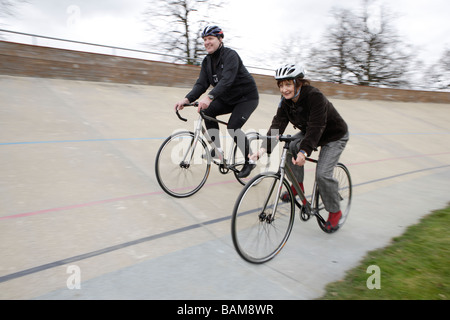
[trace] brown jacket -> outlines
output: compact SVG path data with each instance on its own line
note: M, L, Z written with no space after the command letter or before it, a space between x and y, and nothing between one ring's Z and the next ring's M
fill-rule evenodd
M313 150L320 146L326 145L327 143L341 139L347 133L348 128L346 123L334 107L323 94L315 87L306 85L302 87L298 101L294 104L293 100L287 100L282 98L276 114L268 131L267 135L271 135L278 130L278 134L283 134L289 122L293 124L295 128L301 130L305 136L300 145L300 150L306 151L309 157ZM270 141L267 141L267 144L263 145L271 153Z

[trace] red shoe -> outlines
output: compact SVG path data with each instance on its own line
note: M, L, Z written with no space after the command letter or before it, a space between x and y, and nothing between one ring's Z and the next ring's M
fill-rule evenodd
M339 211L335 213L329 213L329 216L327 221L325 225L325 227L328 231L332 231L337 230L340 218L342 217L342 213L343 212Z

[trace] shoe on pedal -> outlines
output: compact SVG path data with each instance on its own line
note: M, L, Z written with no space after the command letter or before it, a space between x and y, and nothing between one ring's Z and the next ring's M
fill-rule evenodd
M284 202L288 202L290 201L290 197L288 191L285 191L284 193L280 195L280 200ZM294 198L298 195L297 191L293 185L290 186L290 187L292 191ZM304 193L304 187L303 183L299 183L299 185L303 193ZM304 199L303 198L302 203L303 206L306 205L306 199Z
M240 178L245 178L249 176L251 172L256 166L256 164L252 163L245 163L242 169L238 174L237 177Z
M288 191L285 191L284 193L280 195L280 200L282 200L284 202L288 202L290 201L290 197ZM293 185L291 185L291 189L294 197L298 194L296 190ZM302 191L304 190L303 185L303 183L300 184Z
M339 225L340 218L342 217L342 213L343 212L339 211L335 213L331 213L330 211L328 219L325 225L325 228L329 231L333 231L338 229Z
M289 202L290 198L289 194L286 190L284 193L280 195L280 200L284 202Z

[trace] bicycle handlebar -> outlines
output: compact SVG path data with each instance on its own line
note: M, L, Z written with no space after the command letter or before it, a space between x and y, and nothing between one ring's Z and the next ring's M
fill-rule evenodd
M204 114L204 110L200 110L200 114L202 118L202 119L207 120L213 121L219 123L226 125L228 125L228 123L214 118L208 116ZM179 119L185 122L187 122L187 119L183 118L180 114L178 109L177 108L176 113ZM184 104L184 106L191 106L198 107L198 102L192 102L194 103Z
M291 142L295 140L296 140L296 138L290 135L284 135L266 136L260 135L260 138L266 139L270 140L275 139L279 140L281 142Z
M179 119L185 122L187 122L187 119L182 117L180 114L178 108L176 111L176 115L177 115ZM184 104L184 106L198 106L198 102L193 102L195 103Z
M271 140L269 139L277 139L281 142L289 143L295 141L297 138L293 136L289 135L280 135L276 136L260 136L260 138ZM311 162L316 163L319 162L315 159L305 156L305 160ZM316 147L312 150L317 151L318 151Z

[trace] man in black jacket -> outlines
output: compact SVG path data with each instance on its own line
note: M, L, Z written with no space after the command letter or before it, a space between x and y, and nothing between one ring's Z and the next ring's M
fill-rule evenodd
M229 48L223 46L223 32L218 26L207 26L202 33L206 50L208 54L203 60L199 77L196 82L192 90L187 94L185 98L175 104L175 109L181 110L185 104L190 103L198 99L211 85L214 88L203 98L199 102L198 111L205 110L205 114L211 117L215 118L220 115L231 113L227 127L229 134L233 137L241 151L246 156L245 164L238 176L241 178L247 177L255 166L254 162L247 157L251 153L248 141L244 133L241 129L258 105L259 100L259 96L255 81L245 67L237 52ZM217 147L220 147L219 124L213 121L204 121L209 133Z
M336 228L342 215L340 209L338 191L338 184L333 175L334 168L349 139L348 127L346 123L334 107L318 89L310 85L309 81L304 79L305 71L301 66L291 65L285 65L277 69L275 76L282 98L267 134L269 136L283 134L288 124L292 123L300 132L293 136L297 138L290 146L289 160L294 164L292 169L303 190L304 167L306 156L310 156L316 148L321 147L316 170L316 178L325 208L329 213L326 229L331 230ZM262 148L249 158L256 159L266 152L270 152L276 140L270 140L263 143ZM287 192L282 195L282 200L287 201L289 196ZM294 196L297 191L293 188Z

